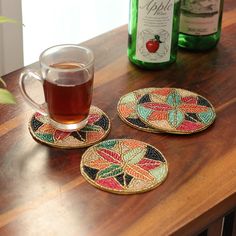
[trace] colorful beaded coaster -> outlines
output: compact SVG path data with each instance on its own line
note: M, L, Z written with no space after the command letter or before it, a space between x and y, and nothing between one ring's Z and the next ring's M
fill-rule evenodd
M34 139L40 142L54 147L63 148L80 148L90 146L104 139L108 134L110 130L110 121L108 117L102 110L95 106L91 106L90 111L88 118L88 122L86 126L80 130L71 132L65 132L55 129L49 122L49 118L39 113L35 113L32 117L29 123L29 130Z
M154 91L151 87L151 92L144 95L139 99L137 107L136 106L138 116L143 122L152 127L156 129L160 130L164 132L180 134L189 134L201 131L207 128L214 122L216 115L215 111L211 103L205 98L197 94L183 89L171 88L156 88Z
M131 139L115 139L113 140L107 140L93 146L86 150L82 157L81 164L81 172L84 177L89 183L98 188L110 192L120 194L131 194L145 192L155 188L159 185L167 178L168 168L167 162L162 153L154 147L146 143Z
M136 109L137 103L141 97L145 95L146 94L151 92L152 88L148 88L150 89L141 89L128 93L121 97L117 105L117 108L118 114L122 121L123 121L130 126L135 128L141 130L149 132L156 132L154 133L161 132L156 129L150 127L141 120L140 119L137 114ZM155 88L152 89L155 90Z

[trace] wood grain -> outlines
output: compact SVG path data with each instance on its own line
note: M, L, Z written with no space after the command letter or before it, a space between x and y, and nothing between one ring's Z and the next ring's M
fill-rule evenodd
M27 128L27 123L33 112L27 105L20 94L18 86L19 75L24 68L4 76L10 90L17 97L17 105L13 106L0 105L1 110L0 119L0 235L84 235L88 236L101 235L156 235L160 236L173 235L194 235L204 230L207 226L221 217L236 206L236 125L236 85L235 81L236 71L236 2L232 0L225 0L222 35L219 45L211 51L203 53L195 53L179 50L177 62L164 70L156 71L144 71L129 63L126 55L127 43L127 26L121 27L84 43L94 51L96 59L93 104L104 110L110 117L112 124L112 128L108 138L132 138L147 142L161 150L167 158L169 165L169 174L167 180L158 188L147 193L129 196L120 196L98 190L87 183L80 174L80 160L83 153L86 149L64 150L53 148L39 144L32 139ZM152 134L137 130L126 125L119 119L116 109L116 104L121 96L134 90L146 87L174 87L187 89L200 94L207 98L216 108L217 118L214 124L206 130L197 134L182 136L167 134ZM36 85L31 91L36 96L40 95L40 89ZM30 66L38 70L38 62Z

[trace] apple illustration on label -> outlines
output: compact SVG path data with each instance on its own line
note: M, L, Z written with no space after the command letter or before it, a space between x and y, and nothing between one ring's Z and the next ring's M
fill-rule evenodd
M153 53L157 52L158 48L159 50L160 43L162 43L161 39L160 41L160 37L159 35L155 35L153 39L149 39L146 43L146 47L148 51L148 52Z

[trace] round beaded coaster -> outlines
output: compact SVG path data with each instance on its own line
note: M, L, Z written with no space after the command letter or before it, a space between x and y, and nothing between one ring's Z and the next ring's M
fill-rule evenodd
M189 134L201 131L207 128L214 122L216 115L215 111L211 103L205 98L197 94L183 89L171 88L156 88L156 90L152 91L139 99L137 107L136 107L138 116L143 122L152 127L156 129L160 130L164 132L180 134Z
M113 140L107 140L93 146L86 150L82 157L81 164L81 172L84 177L89 183L98 188L110 192L120 194L131 194L145 192L155 188L159 185L167 178L168 168L167 162L162 153L154 147L146 143L131 139L115 139Z
M117 108L118 114L122 121L123 121L130 126L143 131L152 132L156 133L161 131L159 131L151 127L150 127L141 120L140 119L137 114L136 109L137 103L141 97L145 95L146 94L151 92L152 88L148 88L150 89L142 89L136 90L127 94L121 97L117 105ZM155 90L155 88L152 89Z
M63 148L78 148L87 147L92 145L104 139L108 134L110 130L110 121L108 117L102 110L95 106L91 106L90 111L88 118L88 122L86 126L80 130L76 131L68 132L61 131L54 128L49 122L49 118L39 113L35 113L32 117L29 123L29 130L34 139L40 142L54 147Z

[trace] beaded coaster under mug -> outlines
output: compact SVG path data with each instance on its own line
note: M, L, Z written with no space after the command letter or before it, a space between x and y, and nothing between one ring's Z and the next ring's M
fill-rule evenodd
M109 119L107 115L102 110L95 106L91 106L90 111L88 118L88 122L86 126L80 130L68 132L61 131L55 128L51 125L48 117L43 115L39 113L35 113L32 117L29 123L29 130L34 139L42 143L46 144L50 146L61 148L81 148L90 146L102 140L107 136L110 131L111 124Z
M146 143L131 139L114 139L112 140L106 140L91 147L86 150L82 157L80 168L81 168L81 173L88 182L98 188L110 192L120 194L132 194L145 192L155 188L161 184L167 178L168 168L167 161L161 152L156 148Z

